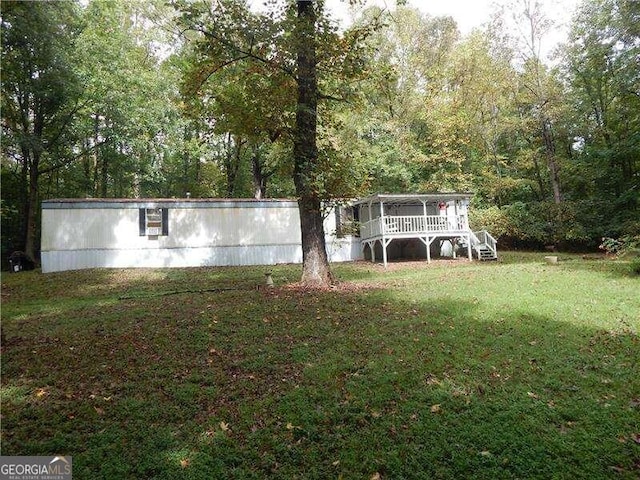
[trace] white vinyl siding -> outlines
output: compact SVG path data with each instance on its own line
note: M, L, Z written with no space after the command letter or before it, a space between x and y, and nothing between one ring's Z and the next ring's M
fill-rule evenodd
M216 265L250 265L284 263L298 263L302 261L300 224L297 204L291 201L254 203L245 201L203 202L165 201L159 205L146 205L142 202L112 202L53 201L42 206L42 268L43 272L98 267L170 267ZM327 247L332 261L358 260L362 256L359 242L354 240L335 242L333 215L329 215L325 227L327 234ZM156 215L161 211L165 211L166 224ZM168 235L156 234L169 227Z

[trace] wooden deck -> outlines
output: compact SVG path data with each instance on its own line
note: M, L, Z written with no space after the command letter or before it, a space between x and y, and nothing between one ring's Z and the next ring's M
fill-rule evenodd
M392 241L397 240L418 239L425 245L427 260L431 260L431 246L434 241L451 241L454 258L456 253L456 245L466 248L468 259L472 260L474 251L479 260L497 259L496 242L486 231L474 233L469 226L467 212L471 194L467 193L434 193L430 194L377 194L356 201L354 205L360 207L358 218L364 219L360 225L360 235L363 251L369 246L371 258L375 263L375 243L380 242L384 264L387 265L387 248Z
M388 216L376 218L361 225L361 237L362 241L376 240L386 236L392 236L395 238L409 238L431 234L443 234L446 236L457 236L461 234L469 232L468 221L466 215L458 215L454 217L450 217L437 215L421 215L419 216Z
M383 263L387 265L387 247L393 240L414 238L422 241L426 248L427 262L431 261L430 246L436 239L445 240L459 240L462 245L466 246L468 259L472 260L474 251L480 260L497 259L496 240L487 231L474 232L470 230L467 215L448 216L440 215L418 215L416 216L389 216L379 217L361 224L360 233L363 250L367 245L370 249L371 257L375 263L375 243L379 241L382 247Z

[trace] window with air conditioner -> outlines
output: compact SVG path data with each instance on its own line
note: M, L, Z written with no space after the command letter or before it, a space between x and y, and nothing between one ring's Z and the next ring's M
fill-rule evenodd
M154 238L161 236L165 236L169 235L168 208L141 208L139 211L139 235Z

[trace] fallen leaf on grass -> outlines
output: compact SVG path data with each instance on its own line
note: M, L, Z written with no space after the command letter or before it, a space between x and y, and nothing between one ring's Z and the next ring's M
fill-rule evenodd
M432 375L427 375L426 382L426 384L430 386L432 385L436 385L438 386L442 384L442 382Z
M533 392L529 392L531 391L527 392L527 395L531 398L537 399L539 398L538 395Z
M431 413L437 413L441 411L441 405L439 404L433 404L430 409Z
M223 421L219 423L219 425L222 431L226 432L230 431L229 424Z
M185 468L189 466L191 462L189 458L180 460L180 466L183 468Z
M381 480L382 477L381 476L378 472L375 472L370 478L370 480Z

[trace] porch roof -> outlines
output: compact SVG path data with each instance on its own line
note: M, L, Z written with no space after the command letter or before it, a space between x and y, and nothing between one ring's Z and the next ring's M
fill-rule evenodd
M376 203L409 204L420 204L423 202L434 202L469 199L474 195L471 193L430 193L428 194L376 194L363 198L357 200L353 202L353 206L363 204Z

